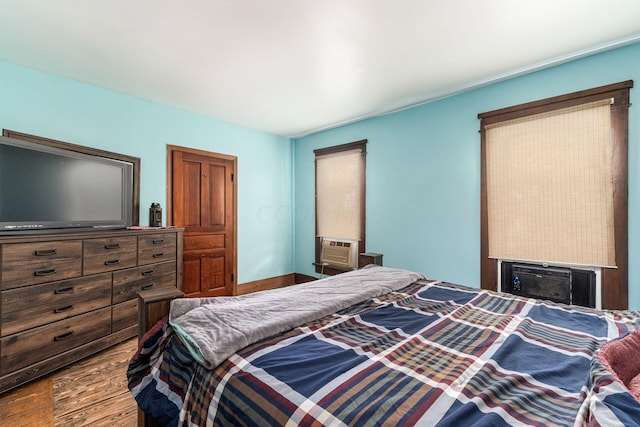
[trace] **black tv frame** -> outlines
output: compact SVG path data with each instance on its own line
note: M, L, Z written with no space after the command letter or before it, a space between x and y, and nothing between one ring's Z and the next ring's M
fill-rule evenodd
M87 156L100 157L130 163L133 167L133 175L132 180L133 186L131 194L131 225L135 226L139 225L140 195L140 158L123 154L70 143L29 134L5 129L3 129L2 136L14 139L44 146L43 148L50 147L82 154ZM27 231L40 233L51 232L59 232L65 229L39 229L37 230L24 230L16 231L19 233ZM6 234L9 232L3 231L2 234Z

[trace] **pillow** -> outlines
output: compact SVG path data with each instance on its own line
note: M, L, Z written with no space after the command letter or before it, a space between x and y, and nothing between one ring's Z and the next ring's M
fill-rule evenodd
M638 402L640 402L640 329L637 329L622 338L610 342L603 346L599 353L600 360L607 369L624 384Z

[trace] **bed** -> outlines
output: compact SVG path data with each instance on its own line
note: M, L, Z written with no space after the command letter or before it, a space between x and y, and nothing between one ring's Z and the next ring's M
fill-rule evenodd
M640 404L630 389L640 380L640 362L636 368L625 361L640 360L640 342L628 340L639 336L640 312L604 311L552 303L430 280L414 272L370 265L366 268L295 286L234 297L172 300L170 314L145 332L127 370L129 388L147 418L167 426L244 425L376 425L499 426L503 425L560 426L640 426ZM601 361L601 349L610 346L617 360ZM624 376L618 375L613 366L627 368Z

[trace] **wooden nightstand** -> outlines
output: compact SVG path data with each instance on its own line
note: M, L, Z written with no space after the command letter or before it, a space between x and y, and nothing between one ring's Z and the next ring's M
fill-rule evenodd
M366 252L359 254L359 261L358 268L361 268L367 265L371 264L375 264L381 266L383 265L383 254Z

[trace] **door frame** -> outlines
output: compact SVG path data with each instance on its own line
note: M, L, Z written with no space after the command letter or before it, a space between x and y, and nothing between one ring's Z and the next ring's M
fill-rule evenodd
M179 151L192 154L218 158L232 162L232 170L233 178L232 182L233 190L233 230L232 249L233 273L234 279L232 282L233 289L232 294L237 296L238 283L237 252L237 219L238 179L237 168L238 160L236 156L229 155L193 148L167 144L167 161L166 163L167 169L166 173L167 193L166 199L167 207L166 221L168 226L173 226L173 202L172 198L173 192L173 169L172 160L174 151Z

